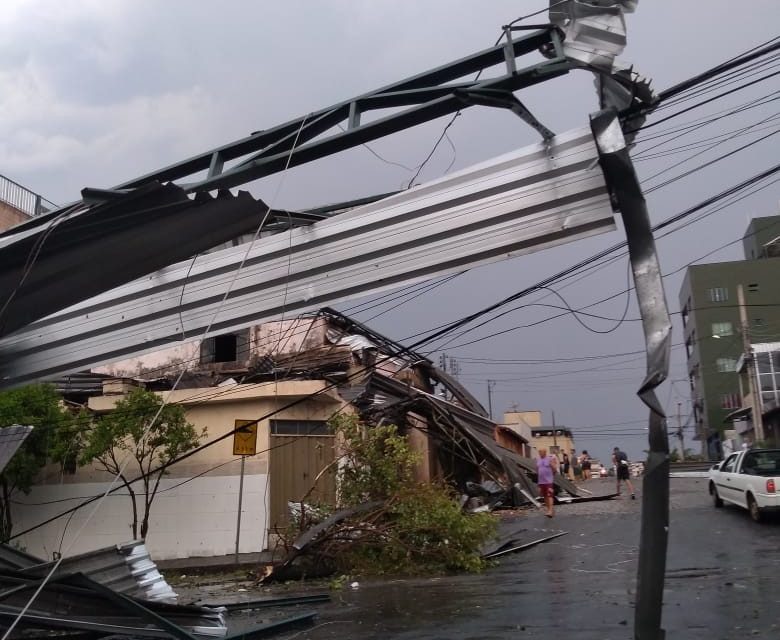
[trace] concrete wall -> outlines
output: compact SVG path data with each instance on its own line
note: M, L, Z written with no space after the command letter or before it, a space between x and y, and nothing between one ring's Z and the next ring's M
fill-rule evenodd
M153 558L159 560L190 557L227 555L234 552L237 519L239 478L237 474L240 462L226 466L232 475L219 475L196 478L167 478L162 481L160 491L152 506L149 534L146 543ZM69 523L66 516L26 535L18 541L29 552L51 560L52 552L60 550L71 555L133 539L131 501L124 489L104 499L92 517L93 505L77 511ZM110 485L107 481L70 484L36 486L29 495L18 496L13 511L15 531L23 530L80 503L84 498L104 493ZM267 474L245 474L242 507L240 553L261 551L266 548L266 523L268 507Z
M537 410L532 410L528 411L513 411L504 413L504 418L503 423L507 425L512 425L517 424L526 425L530 428L543 426L542 421L542 412Z
M232 454L232 437L228 437L171 467L161 484L163 490L153 502L147 543L154 558L164 559L198 556L218 556L234 552L240 458ZM323 381L284 381L277 383L237 385L227 388L186 389L163 394L186 408L188 420L199 430L206 426L208 432L205 442L214 441L233 430L235 419L253 420L264 417L294 400L324 388ZM246 457L240 552L254 552L266 549L270 493L268 471L269 465L270 419L325 420L342 406L342 400L331 390L262 420L258 424L257 455ZM69 555L131 540L132 504L124 488L105 500L88 525L79 532L94 508L87 507L77 512L69 524L67 516L22 537L19 541L29 552L48 557L59 548L64 533L63 551L75 539ZM65 510L85 498L104 493L112 477L96 466L81 467L73 474L64 474L54 464L44 470L31 494L14 497L21 503L13 507L14 531L21 531ZM110 411L122 396L96 396L90 399L90 408L99 412ZM128 477L134 477L139 471L133 461L128 467Z
M26 214L5 202L0 201L0 231L3 231L29 219L30 217Z
M249 362L253 356L268 354L277 354L292 353L317 347L325 344L325 320L321 318L297 318L289 320L263 323L250 328L249 353L240 354L239 360L245 364ZM200 340L194 340L166 348L119 361L93 369L94 372L120 377L134 377L150 372L160 376L167 375L184 367L196 368L200 360Z

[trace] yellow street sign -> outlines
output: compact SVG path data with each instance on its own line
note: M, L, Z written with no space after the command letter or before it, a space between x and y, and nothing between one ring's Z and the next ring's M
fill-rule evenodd
M241 420L237 419L234 423L233 455L239 455L243 456L250 455L255 455L257 452L257 422L252 420Z

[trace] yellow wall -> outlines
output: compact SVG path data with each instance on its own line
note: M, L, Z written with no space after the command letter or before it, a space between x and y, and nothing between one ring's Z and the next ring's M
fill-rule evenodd
M187 419L199 431L206 427L208 433L203 443L213 442L233 430L236 419L253 420L266 416L295 400L324 389L327 385L322 381L301 380L238 385L226 388L218 387L181 390L157 393L171 403L180 404L185 407ZM326 420L344 404L334 390L328 390L260 421L258 425L257 455L246 458L246 473L266 473L268 468L268 455L270 419L302 420ZM229 436L169 468L168 478L189 477L207 470L220 463L239 458L233 455L233 437ZM42 484L92 482L105 481L110 475L95 467L81 467L75 474L61 476L57 466L49 466L42 478ZM110 412L124 395L105 395L89 398L89 408L99 413ZM232 475L236 473L236 465L228 465L214 471L209 475Z

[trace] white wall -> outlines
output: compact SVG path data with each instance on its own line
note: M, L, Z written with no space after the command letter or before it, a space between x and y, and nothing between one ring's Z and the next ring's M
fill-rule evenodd
M162 480L159 492L153 503L147 545L153 559L158 560L199 556L215 556L233 554L235 549L239 475L199 477L168 491L164 490L179 484L188 478L171 478ZM117 493L106 498L95 515L89 518L97 502L77 511L69 523L67 515L14 541L31 553L50 560L53 552L58 550L65 530L62 554L71 555L132 540L132 504L124 489L119 489ZM18 494L13 507L14 532L21 531L78 504L81 499L104 493L109 483L76 483L35 487L29 495ZM241 553L262 551L266 546L266 518L270 495L267 491L267 474L248 475L244 477L240 548Z

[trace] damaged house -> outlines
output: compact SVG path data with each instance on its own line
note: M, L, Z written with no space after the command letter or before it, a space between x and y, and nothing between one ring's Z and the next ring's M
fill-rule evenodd
M467 484L492 481L509 490L509 504L527 504L535 492L529 442L517 431L494 424L477 400L455 380L424 357L333 310L324 309L313 316L256 326L238 333L216 336L196 346L177 347L57 380L58 389L68 397L81 398L96 415L110 412L131 389L142 386L185 408L188 421L198 429L207 428L206 447L167 470L152 508L147 546L156 559L232 555L235 551L240 484L242 488L239 553L251 553L275 548L275 532L288 526L289 502L336 502L335 463L338 447L326 421L337 412L357 412L366 423L392 422L398 426L421 456L417 480L445 479L465 493ZM29 495L21 497L13 513L17 531L31 527L90 496L102 493L110 480L108 473L92 466L68 469L49 466ZM90 528L77 539L73 552L82 552L131 538L129 497L121 490L109 495ZM27 549L43 558L53 555L52 541L68 540L89 510L79 510L68 525L64 517L27 533L21 540ZM234 433L244 423L257 423L251 432ZM561 478L561 488L575 495L576 488ZM182 368L188 367L174 391L170 391Z

